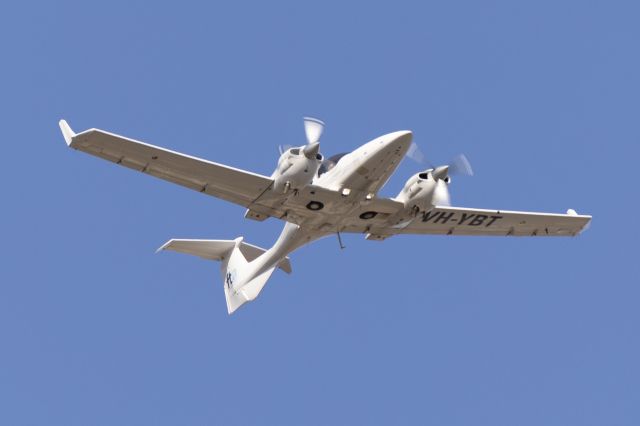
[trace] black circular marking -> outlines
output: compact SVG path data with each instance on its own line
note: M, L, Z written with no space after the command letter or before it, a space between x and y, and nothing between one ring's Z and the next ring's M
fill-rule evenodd
M368 211L363 213L359 215L359 217L364 220L368 220L374 218L377 214L377 212L372 211Z
M321 210L324 206L325 205L321 202L317 201L310 201L306 206L309 210L316 211Z

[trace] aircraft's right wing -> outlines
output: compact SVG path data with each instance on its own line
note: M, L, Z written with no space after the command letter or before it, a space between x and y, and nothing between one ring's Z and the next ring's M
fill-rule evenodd
M495 210L440 206L436 206L433 210L420 214L409 222L394 226L379 227L371 230L368 239L383 239L389 236L399 234L427 234L483 236L575 236L584 230L591 221L591 216L577 214L571 210L564 214Z
M246 207L250 207L272 184L272 180L266 176L238 169L176 152L96 129L91 129L75 134L65 121L61 120L59 124L68 146L73 148L127 167Z
M70 147L124 166L248 208L246 217L261 221L269 217L282 218L299 225L324 221L324 216L306 206L310 202L319 202L326 205L325 213L331 211L334 216L353 209L338 192L311 185L306 186L299 194L284 194L275 197L267 192L273 184L273 180L269 177L183 154L97 129L91 129L75 134L64 119L59 124L67 144ZM383 207L390 208L381 201Z

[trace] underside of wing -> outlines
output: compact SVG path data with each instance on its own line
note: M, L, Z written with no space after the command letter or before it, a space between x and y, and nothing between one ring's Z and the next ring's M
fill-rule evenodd
M386 227L373 230L372 234L378 235L380 239L397 234L425 234L448 235L489 236L576 236L586 228L591 220L591 216L576 214L572 209L565 214L476 209L455 207L436 207L432 210L420 214L411 220L396 226Z
M66 141L70 147L144 173L247 207L262 195L272 185L272 180L265 176L204 160L96 129L92 129L75 134L63 119L60 126Z

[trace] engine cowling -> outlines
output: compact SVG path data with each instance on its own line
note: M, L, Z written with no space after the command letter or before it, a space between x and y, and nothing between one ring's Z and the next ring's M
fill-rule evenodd
M414 175L408 180L396 199L404 204L406 210L416 213L429 210L434 206L438 204L448 204L448 191L446 187L450 182L450 177L446 175L441 177L438 169L430 169ZM434 178L434 172L438 175Z
M274 181L273 191L277 193L286 193L292 190L296 191L301 189L312 182L322 162L323 158L319 152L319 143L315 143L296 148L291 148L286 151L280 156L277 167L271 177Z

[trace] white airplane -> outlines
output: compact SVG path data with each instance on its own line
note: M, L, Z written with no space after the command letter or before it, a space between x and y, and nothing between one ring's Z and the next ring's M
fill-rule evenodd
M325 124L319 120L305 117L306 145L282 150L276 169L270 177L219 164L165 149L97 129L74 133L65 120L58 122L68 146L118 164L246 207L245 218L260 221L273 217L285 220L284 229L274 245L267 250L244 242L243 237L230 240L171 239L157 250L171 250L220 261L226 299L229 314L258 296L276 267L291 274L289 254L301 246L331 234L337 234L341 245L340 233L363 233L366 239L380 241L397 234L423 234L509 236L575 236L585 229L592 216L580 215L570 208L566 214L539 213L454 207L450 206L448 188L453 167L448 165L430 168L412 176L395 198L379 198L377 194L412 146L412 132L398 131L381 136L348 153L336 155L326 159L319 152L319 140ZM462 160L462 168L470 172L469 164Z

